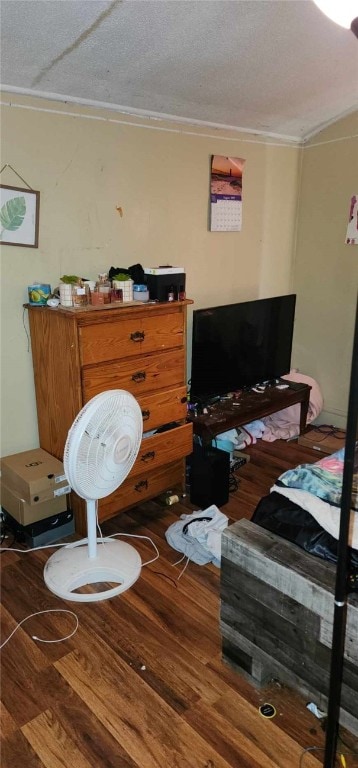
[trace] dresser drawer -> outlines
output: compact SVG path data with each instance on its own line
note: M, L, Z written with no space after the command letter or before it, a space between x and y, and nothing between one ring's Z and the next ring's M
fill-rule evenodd
M177 388L153 393L148 395L144 395L137 398L139 404L142 412L143 422L143 431L150 431L170 422L182 420L186 418L187 412L187 399L186 386L178 387Z
M107 519L120 512L132 506L140 504L146 500L153 497L170 488L184 488L185 474L185 461L182 459L164 467L160 467L155 470L145 472L141 475L135 476L130 475L115 492L98 502L98 516L100 522Z
M87 325L79 327L79 344L81 361L82 365L92 364L129 357L139 356L147 353L184 346L184 315L178 312L154 317L139 317Z
M143 439L140 448L136 461L131 471L131 477L156 468L162 465L167 464L184 457L192 452L192 424L185 424L180 426L152 436Z
M132 393L135 397L150 391L181 385L185 380L185 362L183 351L179 349L175 349L165 352L144 356L139 359L122 361L118 360L82 369L82 382L84 403L99 393L111 389L123 389Z

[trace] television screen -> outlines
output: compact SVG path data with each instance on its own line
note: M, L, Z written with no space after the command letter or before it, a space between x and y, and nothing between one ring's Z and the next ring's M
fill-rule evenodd
M192 359L190 393L190 401L203 400L257 384L271 381L289 372L290 368L296 298L295 294L195 310L193 316Z

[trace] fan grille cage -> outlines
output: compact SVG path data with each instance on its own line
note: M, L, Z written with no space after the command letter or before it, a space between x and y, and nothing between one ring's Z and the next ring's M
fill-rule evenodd
M82 499L99 499L107 496L116 490L130 472L138 453L142 437L143 425L141 409L135 397L125 390L109 390L94 397L84 406L76 418L68 434L64 452L64 466L66 475L72 488Z

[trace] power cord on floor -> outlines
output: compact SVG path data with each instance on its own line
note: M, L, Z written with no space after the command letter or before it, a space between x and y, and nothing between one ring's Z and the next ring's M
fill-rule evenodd
M239 487L239 482L238 480L232 472L230 472L229 477L229 493L233 493L237 491Z
M348 749L350 753L355 755L358 756L358 742L355 749L345 741L339 733L338 735L338 739L346 749Z
M185 571L189 564L190 558L184 554L181 558L174 563L171 564L172 566L173 567L180 564L186 557L186 562L183 568L177 578L177 580L179 580Z
M135 534L119 533L115 533L107 536L104 538L124 537L142 539L149 541L152 545L156 553L155 557L143 563L142 562L142 567L146 566L159 559L160 555L157 547L151 538L147 536L143 535Z
M71 545L67 542L68 543L56 543L43 545L31 548L23 549L16 548L12 547L0 547L0 553L8 551L13 552L17 552L22 554L26 554L45 549L63 547L68 547Z
M0 646L0 650L4 647L19 628L23 624L32 617L46 613L51 613L58 612L71 614L75 619L76 625L73 631L64 637L54 640L46 640L35 635L32 635L32 639L43 643L53 643L62 642L72 637L78 629L79 622L77 616L74 612L67 609L49 609L30 614L19 622L9 636ZM9 551L25 554L40 550L62 547L73 548L87 543L88 539L83 539L79 541L67 543L57 543L44 545L27 549L20 549L12 547L0 547L0 552ZM143 563L142 567L154 562L160 557L158 548L150 537L143 535L120 533L116 533L112 534L107 537L103 537L101 529L97 520L97 525L102 543L105 547L106 539L113 538L118 536L123 537L143 539L148 540L152 545L156 553L155 557Z
M35 635L31 635L32 639L42 643L46 643L50 644L55 643L62 642L70 638L74 635L77 630L79 625L79 621L77 615L73 611L66 609L48 609L37 612L31 614L27 616L19 622L11 633L7 638L0 646L0 650L6 645L13 636L18 629L28 620L33 617L43 614L48 613L62 613L71 614L75 619L75 626L72 632L65 636L61 638L53 640L47 640L39 637Z
M324 751L324 747L320 747L312 746L313 747L308 747L303 750L300 756L299 764L299 768L303 768L303 762L304 758L307 753L311 753L317 751Z
M85 545L88 541L87 537L74 542L56 543L48 544L26 549L20 549L12 547L0 547L0 552L10 551L13 552L18 552L24 554L28 554L39 550L62 547L73 548L83 545ZM151 543L156 552L156 556L150 560L142 563L142 567L156 561L160 557L159 552L154 542L148 536L132 534L120 533L116 533L103 537L102 532L100 534L101 544L105 545L107 539L119 536L133 538L146 539Z
M350 768L345 758L349 755L358 756L358 751L351 748L338 734L338 740L345 746L344 752L341 750L337 750L336 758L339 762L340 768ZM303 768L303 764L304 758L307 753L317 752L324 752L326 747L311 746L313 747L308 747L303 750L300 756L299 764L299 768Z
M332 425L322 424L320 425L314 425L314 431L327 437L332 437L340 439L345 441L346 435L346 431Z

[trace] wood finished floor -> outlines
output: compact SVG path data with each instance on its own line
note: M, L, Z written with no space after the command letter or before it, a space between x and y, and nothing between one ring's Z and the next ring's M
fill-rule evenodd
M131 589L112 600L85 604L61 601L48 591L43 582L43 566L50 554L49 550L28 554L2 552L2 643L23 618L37 611L55 608L74 610L80 620L78 632L66 642L47 645L32 639L33 635L52 640L72 632L73 619L65 614L47 614L27 620L2 649L2 733L1 768L217 768L316 768L322 764L323 753L301 755L306 747L324 747L324 736L318 720L306 708L304 699L274 680L266 689L258 690L222 662L219 628L219 571L214 565L199 566L191 562L179 580L182 565L173 566L179 555L167 545L164 533L180 514L194 509L187 498L173 507L163 507L151 501L103 525L103 533L124 532L152 537L159 550L161 559L143 568L140 578ZM240 486L222 509L232 522L243 517L250 518L257 503L282 471L300 462L317 460L317 454L294 443L277 442L270 444L261 442L250 449L251 461L236 473ZM275 706L278 714L271 720L263 720L257 709L267 700ZM138 539L133 542L145 561L152 558L152 547L147 541ZM346 755L347 768L358 767L358 758Z

